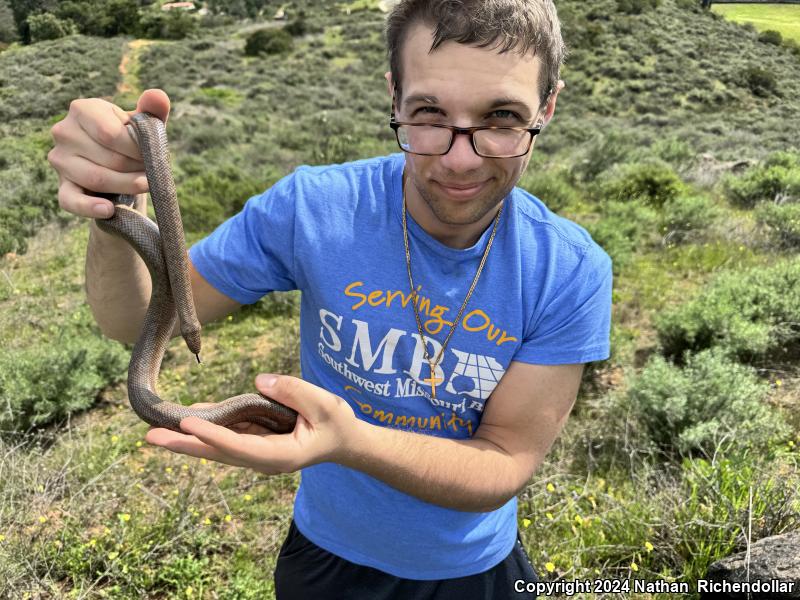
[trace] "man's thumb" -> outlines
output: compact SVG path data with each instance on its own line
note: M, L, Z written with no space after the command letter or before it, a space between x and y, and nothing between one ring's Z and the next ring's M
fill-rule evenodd
M170 110L170 100L166 93L160 89L149 89L142 93L138 100L135 112L147 112L156 116L166 123Z

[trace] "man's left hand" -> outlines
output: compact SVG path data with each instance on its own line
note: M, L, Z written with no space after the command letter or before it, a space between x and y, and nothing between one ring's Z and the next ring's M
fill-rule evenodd
M146 435L147 442L175 452L236 466L247 467L265 474L289 473L320 462L337 461L346 446L348 432L357 420L352 409L343 399L324 389L292 376L263 374L256 377L256 387L263 394L297 411L298 415L295 430L286 434L276 434L254 426L236 430L214 424L197 417L187 417L179 423L183 433L161 428L153 428Z

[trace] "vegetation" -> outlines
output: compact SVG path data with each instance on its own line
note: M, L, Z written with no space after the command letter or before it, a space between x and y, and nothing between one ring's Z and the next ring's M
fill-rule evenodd
M614 259L612 357L588 368L574 413L551 453L520 497L520 529L537 571L547 578L643 578L693 582L714 561L763 537L800 527L800 314L800 228L800 150L792 124L800 121L800 64L779 24L782 42L681 1L565 0L557 3L571 51L556 117L540 135L522 185L558 213L585 227ZM83 1L61 2L51 15L82 33L34 43L47 0L10 1L14 29L0 0L0 64L0 348L0 532L0 596L236 598L272 598L271 570L289 521L297 476L269 478L148 448L141 440L148 427L130 413L122 384L129 348L100 337L81 290L86 226L56 208L56 176L46 163L50 129L75 97L106 96L130 110L141 88L162 87L174 102L168 133L189 243L198 240L297 165L337 162L398 151L386 121L390 105L382 78L386 68L377 3L360 0L323 7L309 0L208 2L209 16L159 12L157 4L109 13L129 5L119 0L98 3L90 16ZM206 328L202 369L175 339L166 356L159 387L165 396L180 402L212 401L251 388L255 373L273 371L299 374L297 294L275 294ZM260 36L289 41L276 53L247 51ZM87 37L137 35L171 40L129 45L130 37ZM117 88L122 57L126 58L125 89ZM271 18L283 8L287 26Z

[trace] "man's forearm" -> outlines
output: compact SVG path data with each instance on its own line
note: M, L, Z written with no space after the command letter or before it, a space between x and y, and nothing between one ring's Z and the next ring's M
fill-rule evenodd
M501 507L526 484L529 474L523 473L517 462L501 448L488 440L476 436L468 440L453 440L381 427L357 420L352 432L350 448L340 462L345 466L364 472L408 494L430 503L458 510L473 512L486 512Z
M120 238L106 233L98 228L95 222L91 221L85 268L87 299L95 319L104 335L123 342L133 343L138 336L149 300L151 289L151 280L145 264L131 246ZM138 211L144 212L146 203L143 197L138 197L136 205Z

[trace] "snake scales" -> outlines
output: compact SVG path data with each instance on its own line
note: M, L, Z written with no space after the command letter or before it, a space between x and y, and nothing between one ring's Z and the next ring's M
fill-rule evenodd
M163 400L158 394L156 387L162 360L177 318L180 322L181 334L191 352L199 357L201 343L199 323L195 311L190 282L186 246L174 182L171 171L165 126L161 120L147 113L137 113L132 117L128 130L139 145L144 164L157 224L133 208L134 196L122 195L104 195L116 205L112 218L95 220L100 229L126 240L144 260L152 279L152 293L140 335L133 349L128 370L128 395L131 406L138 416L151 425L179 431L181 418L195 416L225 427L240 422L256 423L281 434L294 429L297 412L259 393L248 393L229 398L207 408L194 408Z

